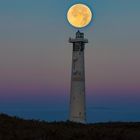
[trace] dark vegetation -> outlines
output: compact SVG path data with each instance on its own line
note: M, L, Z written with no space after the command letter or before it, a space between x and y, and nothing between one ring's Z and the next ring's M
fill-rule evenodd
M0 140L140 140L140 123L123 123L119 122L113 123L106 123L90 124L82 125L84 124L79 124L68 122L51 122L51 123L43 121L29 120L24 120L17 117L11 117L7 115L3 114L0 114Z

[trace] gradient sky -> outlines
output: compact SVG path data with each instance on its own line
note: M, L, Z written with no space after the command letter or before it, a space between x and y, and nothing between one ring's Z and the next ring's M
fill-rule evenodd
M74 37L77 30L69 25L66 18L66 14L69 7L75 3L81 2L87 4L92 10L94 14L94 18L89 26L81 30L85 33L85 37L89 39L89 44L86 45L85 55L86 67L87 114L88 122L111 121L140 121L140 38L140 0L55 0L1 0L0 3L0 112L4 112L12 115L16 115L27 118L33 118L49 120L66 120L68 115L71 66L72 48L68 41L68 37Z

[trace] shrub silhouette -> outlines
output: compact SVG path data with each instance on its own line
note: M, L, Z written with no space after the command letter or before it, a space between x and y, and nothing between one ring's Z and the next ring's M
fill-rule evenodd
M140 140L140 124L139 122L131 123L132 122L126 123L121 122L109 123L85 124L87 125L74 123L68 121L66 122L52 122L50 123L45 121L29 120L25 120L15 116L11 117L5 114L0 114L0 140Z

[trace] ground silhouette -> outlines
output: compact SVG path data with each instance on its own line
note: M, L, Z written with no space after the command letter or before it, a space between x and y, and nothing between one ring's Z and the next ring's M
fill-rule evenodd
M126 123L121 122L107 123L87 124L86 125L73 123L71 122L50 122L34 120L26 120L16 117L12 117L5 114L0 114L0 140L140 140L140 124L139 122L131 123L132 122Z

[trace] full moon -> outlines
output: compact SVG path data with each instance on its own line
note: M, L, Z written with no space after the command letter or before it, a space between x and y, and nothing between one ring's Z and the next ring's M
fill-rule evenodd
M68 10L67 17L68 20L71 25L77 28L82 28L88 25L91 21L92 17L92 13L89 7L84 4L76 4L74 5Z

